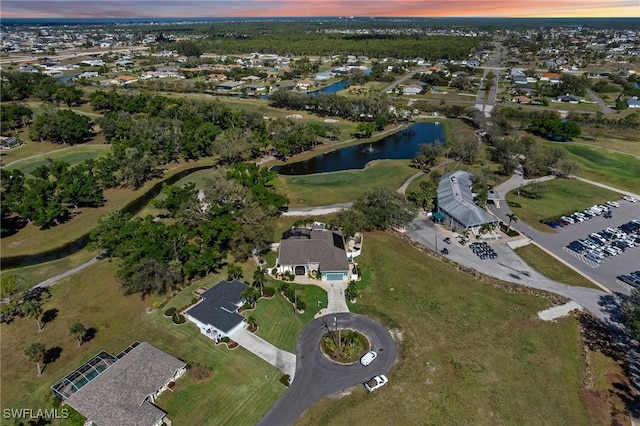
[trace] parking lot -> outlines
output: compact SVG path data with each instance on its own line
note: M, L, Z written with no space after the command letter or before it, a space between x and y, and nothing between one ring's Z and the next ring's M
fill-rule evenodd
M610 207L611 218L605 218L604 215L599 215L587 220L554 229L556 233L544 233L533 230L526 232L533 240L555 255L614 292L620 292L628 295L632 287L616 279L617 275L626 274L637 269L640 262L640 247L627 248L623 253L605 258L599 263L592 261L566 248L573 241L587 238L590 234L600 232L608 228L615 228L632 220L640 220L640 202L634 203L624 200L614 200L619 203L619 207Z

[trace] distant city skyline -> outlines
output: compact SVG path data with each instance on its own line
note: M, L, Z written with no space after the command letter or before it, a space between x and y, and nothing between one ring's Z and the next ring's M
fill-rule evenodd
M221 0L177 0L173 1L157 0L79 0L3 0L0 4L0 11L3 18L159 18L260 17L316 17L328 16L391 17L510 17L514 18L585 17L601 18L618 17L640 17L640 0L615 0L611 1L595 0L443 0L436 1L426 0Z

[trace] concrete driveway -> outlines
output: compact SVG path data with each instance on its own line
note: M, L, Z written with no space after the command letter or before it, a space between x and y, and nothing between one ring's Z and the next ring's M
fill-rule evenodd
M293 381L296 370L296 355L278 348L256 335L243 328L230 335L230 338L235 341L240 345L268 363L276 367L284 373L289 375Z

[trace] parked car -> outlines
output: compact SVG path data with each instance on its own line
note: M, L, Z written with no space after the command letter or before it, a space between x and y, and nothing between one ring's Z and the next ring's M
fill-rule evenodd
M606 204L608 206L617 208L621 206L620 205L618 202L614 201L607 201Z
M361 357L360 362L363 366L367 366L373 362L377 357L377 353L374 351L369 351Z
M622 199L633 203L637 202L637 199L631 196L623 196Z
M384 375L378 375L367 381L364 385L366 390L370 392L372 392L387 384L388 382L388 378Z
M445 237L443 241L447 244L451 244L451 238L449 237Z

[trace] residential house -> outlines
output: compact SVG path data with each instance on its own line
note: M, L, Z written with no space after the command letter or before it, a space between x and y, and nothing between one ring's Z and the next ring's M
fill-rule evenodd
M207 82L221 82L225 80L226 80L227 76L224 74L212 73L214 74L211 74L207 75Z
M551 83L560 83L561 74L551 72L547 72L540 75L540 81L545 81Z
M135 342L116 356L103 351L52 386L53 393L67 404L86 417L89 423L104 426L134 425L139 426L157 426L170 423L166 412L154 405L156 398L186 372L186 363L145 342Z
M83 72L76 77L79 79L90 78L94 78L99 76L99 73L97 72Z
M0 141L1 149L8 150L19 146L23 144L21 142L17 137L13 136L10 136L12 137L2 137L2 140Z
M213 340L219 341L222 337L227 337L233 333L246 325L245 318L237 312L244 303L241 293L248 288L248 285L236 280L229 281L221 281L200 295L200 301L195 305L184 312L185 317L190 321L197 325L201 333Z
M572 95L566 94L566 95L558 97L555 102L567 103L574 104L579 104L581 101L581 99L577 97Z
M640 100L638 99L629 99L625 102L627 102L627 106L630 108L640 108Z
M305 276L312 272L319 273L322 281L347 281L349 277L349 262L345 249L345 244L342 232L335 230L327 230L321 225L316 224L312 229L304 228L293 228L285 233L279 245L276 267L279 273L289 272L299 276Z
M125 75L122 76L119 76L115 78L115 80L116 84L123 85L130 84L139 80L136 77Z
M415 84L410 84L403 87L403 95L417 95L423 92L423 87L419 85Z
M227 81L222 83L217 86L218 90L227 91L237 90L243 86L243 82L239 81Z
M321 81L325 81L331 79L331 73L329 72L320 72L315 74L315 80Z
M309 90L309 89L317 84L314 80L306 79L301 79L303 80L298 80L296 83L296 87L300 90Z
M532 103L532 99L526 96L516 96L511 100L514 102L521 104L530 104Z

